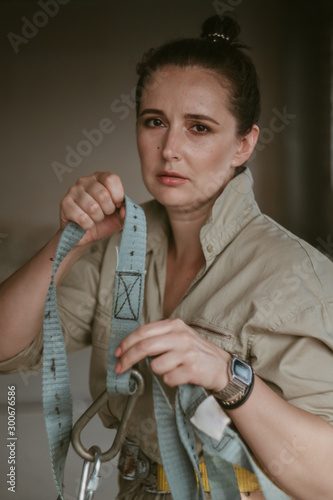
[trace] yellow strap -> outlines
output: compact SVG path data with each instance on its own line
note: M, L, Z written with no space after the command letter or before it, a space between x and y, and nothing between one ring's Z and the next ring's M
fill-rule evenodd
M164 469L162 465L158 464L157 473L157 489L160 491L170 491L168 483L166 477Z
M235 470L238 482L239 489L241 493L246 492L261 491L260 485L255 474L254 474L243 468L236 465L233 466ZM157 487L159 491L170 491L164 470L162 465L158 464L157 477ZM200 474L205 492L210 492L208 477L206 466L204 462L201 462L199 465Z
M234 466L238 482L239 489L241 493L245 492L249 492L260 491L261 489L260 485L257 479L256 475L245 469L239 466L235 465Z

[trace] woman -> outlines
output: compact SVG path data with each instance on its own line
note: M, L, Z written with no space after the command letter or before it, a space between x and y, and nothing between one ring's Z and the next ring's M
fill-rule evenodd
M251 175L245 166L257 142L260 102L256 71L237 39L239 29L234 20L216 17L205 21L201 39L171 42L146 56L139 68L137 95L137 141L144 183L155 200L145 205L148 226L146 287L142 326L119 345L115 352L119 360L115 371L121 373L138 362L146 380L146 392L138 401L135 414L128 431L128 438L152 464L161 462L151 399L151 377L142 361L152 355L151 369L161 377L171 399L176 386L186 383L200 385L214 394L261 466L275 483L292 498L318 500L332 497L330 472L333 461L333 363L333 265L314 249L262 214L254 200ZM59 308L69 352L92 342L91 391L94 398L104 389L112 302L112 278L116 264L115 245L119 244L125 214L123 186L119 176L109 173L98 172L78 180L61 202L61 230L72 220L88 231L82 240L67 257L57 273L59 287ZM20 366L39 366L42 348L40 331L52 260L60 236L60 231L31 261L1 286L1 370L8 373ZM156 493L155 474L129 481L123 468L118 499L165 498L164 494ZM100 414L106 427L117 426L125 404L122 398L113 398ZM235 389L236 364L250 375ZM244 490L241 497L264 498L260 492Z

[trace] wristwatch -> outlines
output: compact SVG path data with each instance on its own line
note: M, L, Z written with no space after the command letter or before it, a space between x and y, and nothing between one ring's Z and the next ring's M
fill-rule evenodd
M248 398L252 391L254 384L254 372L251 366L234 355L229 363L228 369L230 374L230 380L226 387L220 391L212 393L222 408L228 410L234 409L242 405Z

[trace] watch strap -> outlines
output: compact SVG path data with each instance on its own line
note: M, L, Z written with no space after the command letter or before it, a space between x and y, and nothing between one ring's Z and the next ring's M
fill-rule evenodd
M222 409L226 410L230 410L235 409L239 407L244 404L249 397L253 390L255 377L254 378L254 373L253 371L253 376L251 384L250 384L245 392L237 398L236 397L233 401L229 401L223 402L222 400L218 400L218 402L222 408Z
M225 388L218 392L213 392L213 394L222 408L225 409L232 409L241 406L248 398L252 391L254 383L254 372L251 366L246 363L235 356L233 356L229 363L229 369L231 373L231 379ZM248 384L242 381L233 374L231 368L232 364L235 359L246 365L251 371L251 379Z

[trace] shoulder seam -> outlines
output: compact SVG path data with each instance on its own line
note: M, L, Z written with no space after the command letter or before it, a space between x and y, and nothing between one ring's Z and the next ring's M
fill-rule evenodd
M310 263L314 274L316 276L318 283L319 283L323 293L324 293L324 288L321 280L316 271L315 267L313 263L313 257L310 256L307 250L303 244L303 243L302 239L298 237L282 226L265 214L262 214L267 221L269 222L286 235L289 239L293 241L302 249Z

